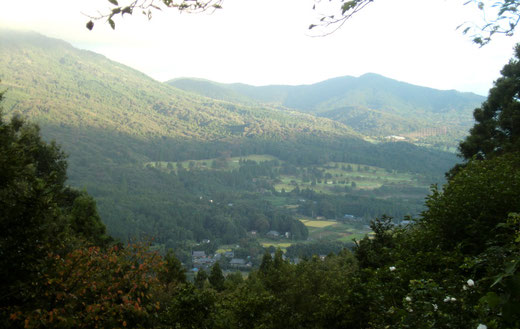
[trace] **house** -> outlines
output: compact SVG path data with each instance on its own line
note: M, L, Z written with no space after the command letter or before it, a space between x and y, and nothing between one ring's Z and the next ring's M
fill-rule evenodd
M290 261L292 264L297 265L301 262L301 259L298 257L296 257L291 260Z
M206 255L205 251L192 251L192 263L194 267L205 269L211 267L216 261L216 259L209 257Z
M240 258L233 258L230 262L230 266L235 267L242 267L246 265L246 261L244 259Z
M234 256L234 252L232 251L226 251L224 254L225 257L228 258L233 258Z
M269 237L274 238L278 238L280 235L281 234L277 231L273 230L268 232L265 234Z
M192 251L192 258L206 258L206 256L205 251Z

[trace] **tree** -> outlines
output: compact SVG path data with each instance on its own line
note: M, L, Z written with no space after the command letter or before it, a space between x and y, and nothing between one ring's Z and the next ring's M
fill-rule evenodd
M104 250L98 247L81 247L61 256L52 252L48 257L54 266L41 272L42 279L34 289L34 294L27 303L9 306L12 327L38 328L114 328L118 327L143 328L153 328L162 305L156 300L157 293L162 288L156 274L162 271L163 262L158 254L149 251L147 246L137 245L124 248L114 246Z
M165 283L167 285L174 283L186 283L186 277L185 270L178 258L177 258L170 248L164 258L165 262L164 271L159 274L159 278L161 282Z
M459 149L462 156L466 159L474 157L478 159L483 159L510 152L520 151L520 44L515 47L515 58L511 59L509 63L505 65L501 72L502 76L494 83L494 87L490 90L488 98L483 104L481 108L477 108L474 112L474 116L476 123L470 131L470 135L460 144Z
M218 262L212 267L208 280L213 288L218 291L222 291L224 288L225 278L220 267L219 263Z
M24 298L30 298L25 293L30 287L32 281L38 278L38 273L44 265L44 259L48 252L59 248L66 239L66 220L60 213L58 199L64 185L66 164L63 152L54 144L47 144L41 140L37 126L28 124L18 117L13 117L9 123L4 122L0 111L0 222L2 229L0 233L0 307L24 302Z
M208 278L208 276L206 272L202 269L200 269L195 277L194 284L198 289L203 289L206 281Z
M441 192L434 189L432 195L428 197L426 204L428 208L423 214L420 223L429 232L433 235L432 239L438 247L444 250L451 250L456 247L468 254L474 254L482 251L490 240L496 233L495 228L497 224L506 219L510 213L520 213L520 201L517 197L520 193L520 153L511 153L483 161L473 160L468 163L465 168L454 176Z
M26 122L16 115L8 122L4 122L0 107L0 224L1 228L0 237L0 319L11 309L20 306L32 305L40 287L46 286L44 276L54 270L56 264L52 254L61 257L80 245L96 245L105 247L111 240L106 234L106 230L98 215L95 203L86 193L79 192L65 186L67 164L65 155L55 143L47 143L41 139L38 126ZM0 93L0 103L4 94Z

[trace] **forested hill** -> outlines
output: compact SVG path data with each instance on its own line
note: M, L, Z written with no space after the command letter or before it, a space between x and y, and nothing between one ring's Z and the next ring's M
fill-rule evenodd
M182 78L170 80L167 83L178 88L195 92L210 97L238 102L243 101L269 103L276 104L312 113L318 113L332 109L350 106L362 106L374 109L390 111L403 114L438 113L444 113L452 111L460 111L471 114L471 110L482 103L485 97L470 93L464 93L453 90L439 90L415 85L395 80L373 73L368 73L359 77L345 76L326 80L315 84L290 86L284 85L253 86L239 83L231 84L224 84L202 79Z
M23 33L3 30L0 36L0 68L2 84L10 90L5 105L7 112L18 112L42 123L106 129L141 137L172 137L196 139L206 141L224 138L231 135L246 136L253 135L289 137L294 134L319 135L355 136L351 129L335 122L297 113L286 113L265 107L255 107L237 106L228 102L221 102L187 93L158 82L137 71L89 51L79 50L62 41L48 38L35 33Z
M79 50L62 41L45 37L36 33L3 30L0 34L0 67L2 86L8 89L4 106L7 114L18 113L41 124L45 136L55 138L71 155L72 171L77 158L107 158L118 162L173 161L216 157L223 152L230 152L234 155L261 153L282 157L286 160L311 163L331 161L348 161L392 169L441 174L456 160L450 155L405 145L370 144L348 126L334 121L294 111L282 111L262 105L245 105L198 96L156 81L137 71L89 51Z
M258 102L281 106L330 118L348 124L360 132L372 134L404 133L437 125L457 125L467 129L472 123L472 113L474 108L479 106L485 98L476 94L459 92L452 90L446 91L418 86L398 81L375 74L370 73L358 77L344 76L309 85L290 86L286 85L254 86L243 84L224 84L206 80L185 78L171 80L166 83L179 88L217 99L248 103ZM360 120L376 122L373 128Z

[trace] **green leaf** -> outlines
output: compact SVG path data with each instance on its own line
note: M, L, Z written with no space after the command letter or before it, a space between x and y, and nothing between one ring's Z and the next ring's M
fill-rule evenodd
M487 303L491 308L495 308L501 303L501 299L496 293L492 292L488 292L485 296L480 299L480 302L483 303Z
M513 260L507 265L505 269L505 273L509 276L513 274L516 270L517 267L519 263L519 260Z
M118 4L117 0L108 0L110 3L116 6L118 6Z
M109 17L108 21L112 29L115 29L115 22L110 18Z
M358 1L348 1L342 5L342 14L346 14L344 13L356 6L357 2Z

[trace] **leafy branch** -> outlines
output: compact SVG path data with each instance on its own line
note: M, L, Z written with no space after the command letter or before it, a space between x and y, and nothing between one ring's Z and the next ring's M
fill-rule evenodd
M321 17L318 23L309 25L309 30L319 27L329 31L320 35L321 36L326 36L331 34L335 32L339 29L349 20L356 14L363 9L368 5L374 1L372 0L349 0L351 1L340 0L341 4L341 14L326 15L320 14ZM315 4L313 6L313 10L318 10L321 0L315 0Z
M474 22L465 22L458 26L457 29L462 29L462 33L471 37L474 43L483 46L489 43L494 35L500 34L508 36L512 36L516 28L520 22L520 0L504 0L500 1L492 0L467 0L464 5L474 4L482 13L482 24L478 24ZM315 0L313 10L327 6L332 2L339 2L339 13L337 13L337 7L334 8L335 14L330 15L330 8L325 10L326 14L319 14L320 17L318 22L309 26L309 30L319 27L327 31L319 36L325 36L334 33L356 14L375 0L331 0L326 2L319 0Z
M489 43L494 35L499 34L508 36L512 36L520 20L520 14L519 9L520 5L520 1L516 0L492 1L486 1L486 2L475 0L469 0L464 3L464 5L475 4L482 13L483 26L474 23L466 22L457 27L458 29L463 28L462 33L470 35L473 41L478 45L483 46ZM487 16L491 17L489 20Z
M107 0L111 5L112 7L109 12L100 12L96 15L84 15L91 19L86 24L87 29L92 30L94 26L94 21L105 20L108 22L112 29L115 29L115 24L114 17L119 15L123 16L126 14L132 15L135 11L140 12L150 20L152 17L152 12L155 10L160 10L167 8L173 8L179 10L179 12L198 13L217 10L222 8L222 4L224 0L135 0L127 1Z

